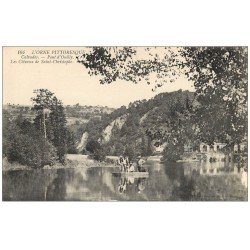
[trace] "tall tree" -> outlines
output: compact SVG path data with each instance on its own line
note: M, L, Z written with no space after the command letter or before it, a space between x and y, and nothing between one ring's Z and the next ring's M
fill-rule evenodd
M197 107L196 112L197 124L199 125L200 135L204 140L211 144L214 141L221 140L230 144L238 143L243 140L246 135L247 127L247 87L248 83L247 76L247 56L248 52L246 47L188 47L183 49L182 54L186 61L184 69L189 80L193 81L195 86L197 99L200 104Z
M56 98L53 93L46 89L39 89L34 91L36 95L32 100L34 104L33 110L37 111L37 115L35 119L35 123L39 129L39 130L43 132L45 138L52 142L52 144L56 147L57 151L58 158L61 163L65 163L65 156L67 149L67 136L66 119L63 106L61 101Z

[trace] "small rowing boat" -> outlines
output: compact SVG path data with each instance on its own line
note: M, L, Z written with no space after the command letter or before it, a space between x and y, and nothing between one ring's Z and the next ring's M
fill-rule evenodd
M185 160L178 160L175 162L180 163L188 163L195 162L199 162L199 160L197 159L187 159Z
M113 175L117 176L128 177L143 178L147 178L149 176L149 172L116 172L118 173L113 173Z

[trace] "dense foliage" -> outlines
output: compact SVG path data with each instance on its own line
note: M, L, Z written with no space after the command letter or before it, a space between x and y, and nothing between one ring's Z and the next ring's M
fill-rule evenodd
M194 143L197 139L212 145L215 141L226 143L229 150L232 150L233 145L246 140L247 128L247 58L248 52L246 47L163 47L144 47L139 48L135 47L95 47L86 52L85 54L78 58L78 62L82 64L89 70L89 74L100 76L100 83L104 84L114 82L118 79L125 80L136 83L142 81L153 85L154 89L160 87L164 84L174 82L180 75L185 76L194 83L196 100L198 103L192 110L186 119L181 118L182 122L186 125L173 129L177 123L172 127L171 135L172 139L176 140L181 139L181 133L184 137L187 131L182 131L185 127L192 120L196 137L192 139ZM161 128L159 128L157 134L164 139ZM177 111L175 115L175 122L178 117L182 112ZM149 128L154 130L159 121L154 118L156 125ZM176 142L172 141L170 145L177 146ZM155 112L155 117L160 119Z
M105 154L103 149L100 143L99 142L92 139L91 140L90 139L86 145L86 150L92 155L93 159L97 160L98 161L103 161L105 158Z
M45 165L53 165L56 160L56 149L51 142L47 141L43 136L36 128L34 124L23 118L21 114L14 120L10 120L8 113L4 111L3 118L3 124L4 122L3 131L3 155L6 156L9 162L17 162L21 164L36 168L41 167Z
M84 132L89 134L87 146L88 147L93 144L93 140L97 144L106 155L127 155L132 161L138 156L149 156L156 150L154 149L164 144L172 145L176 148L177 144L181 149L192 140L195 134L192 121L194 97L193 92L181 91L182 90L171 93L162 93L147 101L146 100L138 101L131 103L127 108L124 106L118 109L109 115L104 116L102 119L92 119L87 125ZM108 130L109 134L105 136L105 132L110 125L112 127ZM123 122L119 124L121 117L123 118ZM169 159L174 160L171 155ZM165 151L169 153L171 151Z
M61 163L65 163L65 154L68 152L76 153L75 142L74 136L66 127L66 120L63 105L49 90L43 89L35 90L36 96L32 99L34 103L33 109L36 115L33 122L23 117L23 113L21 111L17 118L12 116L6 109L3 114L3 153L10 162L17 162L21 164L37 168L46 165L53 165L57 160Z
M200 104L196 111L196 121L199 128L199 137L210 144L214 141L221 141L226 142L229 146L242 141L246 135L247 127L247 88L248 84L247 73L247 47L203 47L199 48L191 47L187 47L181 52L186 61L186 74L189 79L194 82L197 99Z

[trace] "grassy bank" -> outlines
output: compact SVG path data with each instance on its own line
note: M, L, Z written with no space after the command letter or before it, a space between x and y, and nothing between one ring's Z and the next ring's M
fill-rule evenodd
M114 163L103 162L99 162L89 158L88 157L87 155L82 155L68 154L66 157L66 163L65 165L58 163L52 166L47 165L42 168L45 169L63 169L80 168L84 168L103 167L114 167L119 166ZM31 170L35 168L25 166L15 162L11 163L5 158L3 158L2 170L5 171L25 170Z

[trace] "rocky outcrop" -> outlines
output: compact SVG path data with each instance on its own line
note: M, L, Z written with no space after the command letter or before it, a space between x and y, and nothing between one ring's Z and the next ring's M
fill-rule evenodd
M127 116L127 114L124 115L117 118L108 125L104 130L102 134L103 140L103 142L109 142L111 137L112 131L115 125L118 129L121 129L126 120Z
M77 144L77 149L79 152L83 150L86 146L88 138L88 133L86 132L84 132L78 145Z

